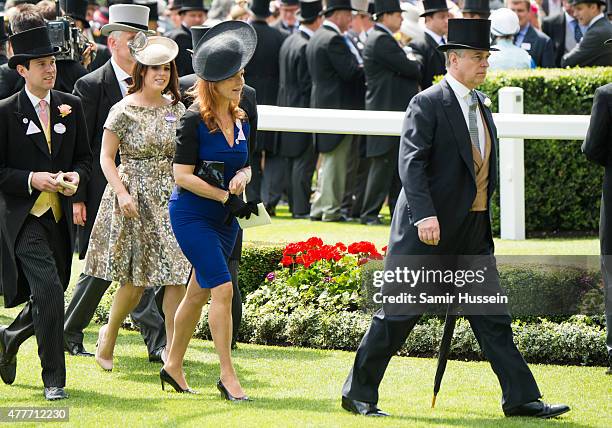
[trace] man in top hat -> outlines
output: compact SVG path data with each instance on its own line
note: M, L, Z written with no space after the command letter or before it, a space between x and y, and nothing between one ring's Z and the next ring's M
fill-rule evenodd
M399 168L402 186L392 223L385 269L404 266L418 256L438 259L442 256L452 257L458 262L457 256L475 254L492 261L496 274L489 211L490 199L495 189L497 173L496 130L492 114L486 105L485 96L475 89L486 79L490 46L490 21L477 19L451 19L449 23L448 42L439 47L445 54L448 73L440 83L416 95L407 108L400 141ZM566 405L547 405L540 401L541 394L529 368L513 342L511 319L504 304L500 306L501 313L491 315L475 311L465 314L485 356L489 360L502 388L502 407L506 416L555 417L570 410ZM346 410L363 415L380 416L387 415L377 407L379 387L390 359L401 347L421 316L412 310L419 305L411 305L405 313L389 315L394 309L387 305L377 312L357 351L355 362L343 387L342 405ZM500 290L497 275L488 276L492 287Z
M445 39L448 29L449 9L445 0L424 0L423 4L425 9L421 15L425 20L425 34L423 39L415 39L409 45L422 59L421 81L420 82L421 89L426 89L432 85L435 76L444 75L446 72L444 55L436 48L446 43Z
M78 229L79 237L78 241L79 259L85 258L91 232L97 213L98 208L107 183L99 163L103 128L110 108L124 97L132 80L130 73L135 63L128 47L128 42L134 38L138 32L148 32L148 8L140 5L117 4L110 7L110 21L102 29L102 33L107 37L112 57L104 66L78 80L73 93L82 100L89 133L89 142L93 152L94 160L91 177L86 186L82 186L73 198L73 210L74 223L80 226ZM90 322L102 297L110 285L110 281L81 274L75 287L72 298L66 311L64 328L65 348L71 355L92 356L83 346L83 331ZM151 361L160 361L166 340L164 322L155 304L155 297L153 289L146 289L138 306L130 315L139 327L146 343Z
M68 398L65 392L66 374L63 340L64 291L69 283L72 260L71 245L73 234L71 197L82 183L86 183L91 169L92 157L87 138L87 129L81 102L77 97L53 90L56 73L55 59L58 49L51 46L47 27L43 26L24 31L11 36L13 55L7 63L25 79L25 87L18 93L0 102L0 197L2 201L0 249L2 267L0 279L3 284L5 306L10 308L26 303L10 326L0 328L0 376L5 384L13 384L16 373L17 355L20 345L32 335L36 336L41 364L45 399L52 400Z
M134 0L134 4L142 5L149 8L149 17L148 26L149 30L153 31L157 33L158 27L158 21L159 17L158 12L158 5L157 1L145 0Z
M300 2L299 20L300 24L297 32L288 37L282 44L279 55L280 69L278 99L277 105L281 106L306 108L311 106L311 95L312 81L308 67L306 55L306 48L311 38L323 22L321 0L307 0ZM282 132L279 136L279 155L287 158L288 165L289 191L289 205L293 218L299 218L304 219L309 217L311 187L316 161L316 154L314 148L313 134Z
M530 0L509 0L509 8L516 13L519 19L520 29L514 39L514 44L528 52L534 61L537 67L547 68L554 67L554 48L552 42L548 36L531 25L530 20L532 15Z
M245 68L244 78L246 83L255 89L258 104L275 105L277 101L279 82L279 50L287 35L269 25L266 20L270 15L269 0L253 0L251 7L254 17L250 22L257 34L257 45L254 55ZM281 198L286 182L286 160L278 155L278 141L276 132L265 131L257 133L257 140L251 162L252 172L252 179L247 188L247 199L252 200L262 199L270 215L275 215L275 208ZM265 171L262 172L261 160L265 151Z
M233 286L232 310L233 334L233 343L236 342L242 316L242 300L238 280L238 271L241 255L243 237L242 230L240 230L237 237L235 245L229 258L228 266ZM248 142L250 151L253 152L256 139L257 127L257 108L256 93L253 88L245 84L242 91L239 107L243 109L247 115L250 129ZM197 81L197 77L195 73L178 78L182 100L187 108L193 103L193 99L185 93L194 86ZM191 27L192 39L193 46L196 47L198 43L211 27L205 25ZM159 300L161 296L159 294L163 293L164 288L163 286L158 294L157 299Z
M463 18L468 19L488 19L490 14L490 4L489 0L465 0L464 5L461 11Z
M587 27L582 25L575 17L571 0L562 0L562 11L558 14L543 19L542 24L542 31L550 37L553 43L555 62L555 67L561 67L561 62L564 55L574 49L582 39Z
M7 64L8 60L7 42L9 38L6 29L3 15L0 19L0 65Z
M415 58L410 60L405 52L396 41L393 35L400 29L402 22L402 11L399 0L375 0L375 28L368 38L364 51L364 67L367 84L365 104L367 110L384 111L405 111L412 97L418 93L421 74L420 62ZM366 154L370 161L369 170L361 214L361 224L376 224L380 210L388 196L390 213L393 214L401 186L397 165L399 142L398 137L378 136L367 136Z
M603 9L605 2L604 0L574 0L573 5L575 16L581 25L588 27L581 41L574 49L563 56L561 63L561 67L574 66L612 66L612 49L602 47L606 40L612 38L612 23L604 16Z
M353 9L350 0L329 0L324 11L325 20L322 25L315 33L307 45L306 56L313 83L310 100L312 108L348 109L354 102L354 87L364 84L363 67L351 51L344 36L351 23ZM310 218L315 221L339 222L346 221L346 217L341 213L341 205L346 187L348 163L351 151L358 149L352 146L353 135L317 134L315 138L315 146L322 156L321 173L318 178L318 188L311 207Z
M612 190L612 153L610 149L612 138L612 115L610 107L612 103L612 82L598 88L595 92L589 127L586 138L582 146L582 151L589 160L605 168L603 184L599 231L601 258L601 267L604 283L606 327L607 331L606 342L608 357L608 368L605 374L612 375L612 238ZM605 49L612 50L612 39L605 42Z
M298 22L296 15L300 9L300 4L299 0L280 0L279 14L279 18L272 26L279 30L287 36L297 31L298 26Z
M178 14L181 20L181 26L165 34L165 36L175 41L179 47L179 53L175 61L179 77L194 73L191 61L191 55L186 49L193 49L191 33L189 29L193 26L201 25L205 22L207 10L202 0L180 0L180 7L178 10Z

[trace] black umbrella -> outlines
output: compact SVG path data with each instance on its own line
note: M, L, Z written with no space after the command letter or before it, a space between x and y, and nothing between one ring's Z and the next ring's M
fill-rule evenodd
M449 304L446 312L444 328L439 350L438 361L434 384L434 388L431 408L435 408L436 398L440 389L442 378L446 368L457 317L454 313L456 306L452 304Z

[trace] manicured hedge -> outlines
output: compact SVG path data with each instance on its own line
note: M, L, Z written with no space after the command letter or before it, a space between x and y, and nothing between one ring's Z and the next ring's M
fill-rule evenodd
M525 142L525 189L526 233L543 232L551 233L576 231L588 233L598 229L602 169L587 162L580 149L582 141L530 140ZM512 86L524 88L524 114L590 115L595 89L612 81L612 67L575 69L541 69L525 71L513 71L490 73L484 84L479 88L491 98L493 111L498 112L498 90L503 87ZM499 233L499 195L497 194L492 209L494 216L493 226L495 233Z

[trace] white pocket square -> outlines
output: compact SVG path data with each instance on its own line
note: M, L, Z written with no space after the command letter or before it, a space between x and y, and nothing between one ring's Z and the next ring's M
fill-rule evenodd
M26 135L29 135L38 133L42 132L36 125L34 122L35 121L30 121L26 132Z

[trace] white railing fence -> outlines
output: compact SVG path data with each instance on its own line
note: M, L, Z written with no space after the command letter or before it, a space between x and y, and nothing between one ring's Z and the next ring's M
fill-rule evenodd
M494 114L494 119L498 132L499 142L501 234L501 239L525 240L524 157L524 139L535 139L581 140L586 137L590 116L572 115L555 115L523 114L523 88L507 87L499 90L499 113ZM258 130L347 134L400 136L404 112L398 112L295 108L258 105Z

